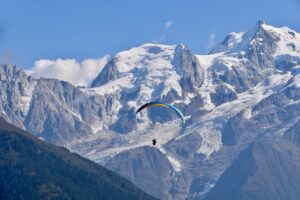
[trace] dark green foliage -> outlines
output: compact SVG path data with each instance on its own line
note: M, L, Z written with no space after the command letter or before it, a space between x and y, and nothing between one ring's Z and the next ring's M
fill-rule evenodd
M73 153L70 153L67 149L55 146L40 140L28 133L7 123L0 117L0 199L94 199L150 199L154 199L136 187L126 179L96 164Z

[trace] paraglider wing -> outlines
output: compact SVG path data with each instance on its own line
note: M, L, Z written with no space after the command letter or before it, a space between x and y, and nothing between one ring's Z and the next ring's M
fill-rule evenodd
M170 108L176 111L176 112L181 119L183 124L184 122L185 124L185 120L184 116L180 110L173 105L164 103L162 102L149 102L151 103L147 103L140 107L136 112L137 113L146 108L154 106L158 106Z
M173 105L169 104L168 105L169 107L175 110L179 117L181 118L183 124L184 122L185 124L185 118L182 112L177 108Z
M154 106L169 107L167 104L160 102L149 102L151 103L147 103L140 107L136 112L137 113L146 108Z

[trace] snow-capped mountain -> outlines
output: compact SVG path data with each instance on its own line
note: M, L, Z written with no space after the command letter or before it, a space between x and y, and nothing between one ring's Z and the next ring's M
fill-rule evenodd
M203 199L238 156L240 152L262 136L273 142L281 137L300 120L300 34L286 27L276 28L259 21L253 28L241 33L231 33L207 55L194 55L186 45L165 45L148 43L119 53L105 66L89 88L76 87L66 82L53 79L34 79L14 66L4 65L0 67L1 112L4 118L46 140L66 147L111 169L128 178L151 195L164 199ZM187 118L187 124L182 127L176 114L170 110L162 108L151 108L136 115L135 112L138 107L147 102L157 100L173 103L181 109ZM153 147L151 141L154 137L158 139L158 145Z
M156 122L165 122L175 117L174 113L164 109L164 116L157 115L156 111L152 113L141 113L141 115L135 115L135 110L146 102L156 100L160 100L172 103L181 103L185 105L192 101L194 96L198 96L197 88L202 85L204 77L199 64L196 58L186 46L182 45L173 45L143 44L145 45L121 52L105 66L103 70L94 81L91 88L84 90L91 95L115 96L119 99L115 103L113 110L114 114L113 118L109 118L108 122L115 122L110 125L111 129L121 133L131 132L129 131L144 129L152 125Z

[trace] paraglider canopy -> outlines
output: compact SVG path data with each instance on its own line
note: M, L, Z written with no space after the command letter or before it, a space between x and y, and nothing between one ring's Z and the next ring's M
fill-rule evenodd
M184 125L185 121L185 118L181 111L173 105L172 104L168 104L161 102L149 102L151 103L147 103L140 107L136 112L137 113L146 108L154 106L158 106L170 108L174 110L181 119L181 120Z

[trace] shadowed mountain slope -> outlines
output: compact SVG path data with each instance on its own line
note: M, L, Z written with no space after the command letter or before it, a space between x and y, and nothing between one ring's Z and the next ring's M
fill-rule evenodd
M106 169L88 160L70 152L66 149L49 144L18 128L8 123L0 117L0 199L115 199L154 199L125 179Z

